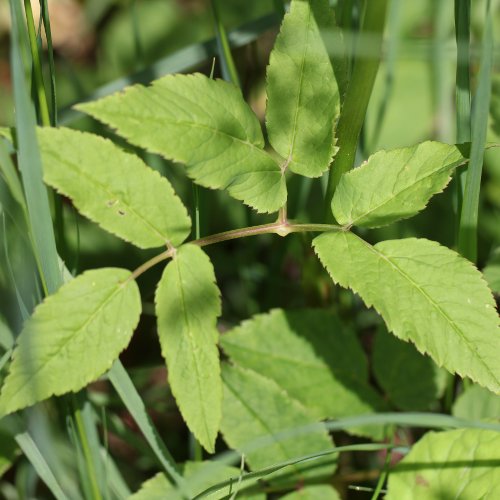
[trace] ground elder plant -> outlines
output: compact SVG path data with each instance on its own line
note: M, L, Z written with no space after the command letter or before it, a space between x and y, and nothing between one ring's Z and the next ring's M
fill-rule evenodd
M187 176L199 186L223 191L260 213L275 213L277 221L192 239L190 214L168 181L136 155L95 134L64 128L38 128L44 183L70 199L78 211L105 230L141 249L157 249L158 254L133 271L120 268L93 269L73 278L38 305L19 335L0 395L0 413L3 417L55 395L77 392L108 372L129 343L141 316L141 296L135 280L154 266L165 266L154 295L157 331L172 393L188 428L207 452L214 453L218 435L243 457L241 470L213 461L185 464L182 484L161 472L146 482L132 498L197 498L217 491L220 499L240 489L243 496L265 498L256 481L260 476L279 493L301 484L312 498L339 498L331 483L339 451L350 447L336 447L324 421L383 412L395 407L413 411L413 402L436 398L424 379L448 372L488 395L500 393L500 328L493 296L477 267L453 250L424 238L395 239L369 244L369 229L391 225L422 212L432 197L446 189L456 169L466 169L470 146L428 141L410 147L374 153L361 166L342 175L334 193L327 221L301 222L287 217L287 181L293 176L320 177L339 153L335 130L342 110L336 74L324 45L321 31L335 25L327 0L293 1L284 19L267 67L266 143L261 125L235 85L199 74L165 76L147 86L137 85L96 101L78 105L77 109L106 125L129 144L182 165ZM312 249L334 283L355 293L383 319L374 347L374 376L390 397L385 400L370 382L370 370L360 342L341 318L325 310L274 310L251 318L221 336L217 328L222 299L212 264L203 247L229 240L267 234L283 237L295 232L313 232ZM437 498L442 494L464 498L496 498L500 493L498 429L470 428L426 434L389 476L387 498ZM414 366L423 389L413 397L398 393L398 370L392 364L392 349ZM383 428L372 419L353 419L348 431L366 440L383 441Z

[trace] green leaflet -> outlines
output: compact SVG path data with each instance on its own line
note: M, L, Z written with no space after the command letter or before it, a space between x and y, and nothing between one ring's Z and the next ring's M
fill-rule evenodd
M37 131L44 168L44 181L70 198L81 213L99 224L108 231L141 248L148 248L164 246L168 243L174 246L179 245L189 235L191 223L186 210L179 198L175 194L168 180L150 168L135 155L125 152L110 141L95 135L67 129L42 128Z
M314 485L312 486L308 486L299 489L280 498L284 500L319 500L317 499L326 500L340 500L341 498L335 489L330 486L326 485Z
M249 465L253 469L258 469L291 459L331 449L333 444L322 424L316 423L314 419L299 402L292 398L273 381L250 370L223 364L222 375L224 385L223 414L221 429L224 438L230 447L244 453ZM282 470L272 475L293 474L299 475L297 479L320 474L331 475L335 466L324 463L331 461L331 456L317 461L299 463ZM307 434L301 434L298 428L315 424L316 430Z
M471 379L495 392L500 392L500 365L498 361L500 350L500 335L499 320L491 294L480 274L472 264L454 252L431 241L413 238L381 242L373 247L350 232L329 232L316 237L313 243L317 254L335 282L358 293L368 306L373 306L383 317L390 331L403 340L412 341L420 351L428 353L439 366L443 366L452 372Z
M416 444L410 452L389 475L387 500L474 499L500 499L500 433L486 430L470 429L459 429L445 432L429 432Z
M311 414L318 419L335 418L369 413L385 408L384 402L370 386L367 361L357 338L354 333L339 322L336 316L320 310L309 310L291 311L275 310L268 314L256 316L221 337L221 346L234 362L243 367L248 368L274 381L292 397L304 405ZM382 440L382 435L378 432L378 437Z
M230 195L261 212L275 212L286 202L286 187L284 177L278 165L264 149L264 140L258 119L244 101L238 88L226 82L210 79L200 74L187 75L169 75L156 81L149 87L137 85L129 88L122 92L91 103L79 105L78 109L113 127L131 143L175 161L186 164L188 175L202 186L219 189L228 189Z
M442 191L451 179L451 174L456 167L466 161L460 150L463 146L457 146L429 141L416 146L388 151L380 151L371 156L363 165L343 175L332 199L332 210L335 218L340 224L348 226L379 227L414 215L423 209L432 196Z
M270 63L267 70L267 90L268 100L266 117L269 140L274 149L286 160L284 165L296 173L310 177L318 177L327 169L337 149L334 144L334 124L339 111L339 94L333 69L320 32L320 27L334 28L333 13L327 0L294 0L291 4L290 12L286 14L270 58Z
M233 478L232 488L226 487L216 493L210 494L203 498L211 500L226 498L232 493L237 490L236 486L240 474L240 470L234 467L228 466L216 461L206 461L202 462L186 462L183 475L187 482L191 499L210 487L220 482ZM184 500L179 492L173 488L164 474L160 473L143 483L139 491L130 497L129 500ZM265 494L244 494L243 491L239 493L245 498L255 500L265 500Z
M199 247L190 244L180 247L172 261L166 266L158 286L155 299L158 319L158 333L163 355L167 363L169 383L183 417L191 431L208 451L213 452L221 417L222 386L220 376L219 356L217 347L218 335L216 320L221 312L220 295L215 280L213 267L208 257Z
M107 371L119 354L128 344L139 319L141 308L139 291L128 270L115 268L106 268L85 272L62 287L37 307L18 338L9 372L0 395L0 414L7 414L50 397L81 389Z
M500 420L500 396L493 393L482 387L473 385L467 388L456 400L452 410L453 416L467 420L474 421L489 419L493 419Z
M410 411L428 410L431 404L441 396L446 382L446 371L439 369L430 358L421 354L411 345L398 339L389 333L384 328L380 328L375 337L375 341L373 345L373 370L378 383L385 391L389 400L399 409Z

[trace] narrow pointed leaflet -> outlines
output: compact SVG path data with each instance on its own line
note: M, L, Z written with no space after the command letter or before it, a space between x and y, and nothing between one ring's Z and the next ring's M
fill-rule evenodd
M500 392L500 333L499 320L492 295L478 270L469 262L451 250L429 240L412 238L399 240L385 241L372 246L350 232L330 232L316 237L313 242L316 253L335 282L358 293L368 306L373 306L383 317L390 331L403 340L413 342L420 351L429 354L439 366L443 366L449 371L471 379L495 392Z
M408 218L423 210L432 196L442 191L450 181L453 170L467 161L461 151L466 145L455 146L431 141L427 141L416 146L388 151L380 151L371 156L363 165L343 175L332 199L332 208L335 219L342 225L350 226L377 227L389 224L398 220Z
M107 371L123 349L127 346L139 319L141 308L139 290L129 270L114 268L105 268L86 272L64 285L36 308L18 338L9 372L0 394L0 414L6 414L28 406L54 395L59 395L72 391L78 391Z
M286 202L286 189L284 177L277 163L264 149L264 140L258 119L243 99L240 90L231 84L220 80L213 80L201 74L187 75L169 75L154 82L148 87L137 85L129 88L122 92L91 103L79 105L78 109L115 128L117 132L131 143L169 159L186 165L188 175L197 183L208 188L227 189L230 195L261 212L275 212Z
M68 129L43 128L38 130L38 135L44 169L44 181L66 196L70 197L80 212L108 231L141 248L153 248L170 244L175 246L181 243L189 235L191 223L186 210L167 179L149 167L137 156L124 151L110 141L89 133L84 133Z
M268 101L266 115L266 120L270 144L285 160L284 167L289 167L293 172L310 177L318 177L327 169L336 151L334 143L334 126L339 110L339 94L332 65L321 35L320 28L334 29L333 12L327 0L294 0L291 4L290 12L286 14L270 58L270 63L267 70L267 89Z
M158 320L158 333L163 356L167 364L169 383L182 415L193 434L208 451L213 452L221 416L222 387L220 375L219 356L217 347L218 335L216 320L221 313L220 294L216 284L213 267L208 257L198 246L186 245L178 248L173 259L166 267L157 289L155 301Z

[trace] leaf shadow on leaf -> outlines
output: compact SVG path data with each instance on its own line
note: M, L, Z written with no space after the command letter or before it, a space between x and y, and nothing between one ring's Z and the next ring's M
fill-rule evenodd
M381 410L385 408L382 400L375 391L368 385L368 369L366 359L358 340L353 331L340 323L336 317L329 313L322 311L310 311L306 314L302 311L285 311L286 320L290 328L297 336L301 337L310 344L316 354L327 366L336 380L347 389L353 393L363 402L375 409Z

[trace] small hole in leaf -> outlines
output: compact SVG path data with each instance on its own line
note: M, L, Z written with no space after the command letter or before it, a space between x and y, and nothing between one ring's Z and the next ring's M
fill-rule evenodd
M118 212L119 215L124 216L126 213L124 211L119 209Z
M110 200L106 202L107 206L110 207L114 206L117 202L117 200Z

